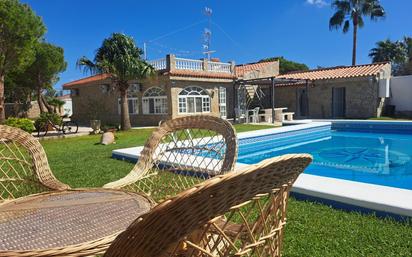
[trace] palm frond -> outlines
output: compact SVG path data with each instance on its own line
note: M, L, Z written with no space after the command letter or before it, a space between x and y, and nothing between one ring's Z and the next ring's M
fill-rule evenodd
M330 30L339 29L342 25L345 19L345 14L342 10L338 10L330 19L329 24L329 28Z
M88 57L82 56L84 57L79 58L76 63L76 67L80 69L85 73L97 74L101 73L98 67L94 62L87 58Z
M363 28L364 26L364 21L362 16L360 14L358 17L358 26L359 28Z
M385 11L383 7L380 3L379 0L364 0L360 10L362 14L362 15L369 16L370 16L371 19L375 21L379 19L380 18L384 18L385 16Z
M399 41L393 42L391 40L387 39L387 40L377 42L376 47L371 49L369 53L369 57L371 57L373 62L378 62L389 61L395 64L399 65L403 64L408 61L407 60L407 56L404 44L402 44L404 43Z
M338 11L339 10L345 13L347 13L351 12L352 7L350 2L349 1L341 0L337 0L333 2L332 5L333 8Z
M343 32L346 33L349 31L350 27L350 21L348 20L346 20L343 27Z

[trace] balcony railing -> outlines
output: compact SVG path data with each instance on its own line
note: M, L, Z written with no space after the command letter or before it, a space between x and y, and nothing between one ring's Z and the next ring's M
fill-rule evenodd
M233 69L234 65L233 63L213 62L208 60L197 60L193 59L177 58L171 55L166 56L168 57L155 60L148 61L148 63L152 65L156 70L179 70L202 71L211 72L228 73L233 73Z
M203 71L203 61L200 60L188 59L179 58L175 58L175 68L181 70L186 70L199 71Z
M231 63L213 62L208 62L208 71L217 72L231 73Z
M162 70L166 69L167 65L166 64L166 58L162 58L160 59L148 61L149 64L153 66L156 70Z

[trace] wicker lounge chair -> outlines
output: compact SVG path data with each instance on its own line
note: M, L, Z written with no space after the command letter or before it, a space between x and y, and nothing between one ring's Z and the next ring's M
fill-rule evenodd
M0 124L0 203L9 200L32 194L46 191L61 190L69 189L69 186L57 180L50 169L45 152L38 140L28 133L22 130Z
M150 210L152 204L149 199L138 194L106 189L83 189L73 190L67 185L57 180L50 170L46 155L40 143L32 135L16 128L0 125L0 256L9 257L70 257L91 256L104 253L118 234L126 229L136 217Z
M148 213L135 220L128 229L117 237L104 256L109 257L148 257L179 256L210 256L214 257L243 256L280 256L282 247L283 229L286 219L286 206L290 187L299 175L311 161L311 155L287 155L266 160L256 165L251 166L239 172L235 172L213 178L202 183L158 205Z
M228 122L222 119L215 117L203 115L199 116L189 116L170 120L163 122L147 141L142 151L138 161L131 172L126 176L119 180L105 185L104 188L121 189L132 192L141 192L146 194L152 198L155 202L159 202L164 199L168 198L204 180L233 170L237 155L237 141L236 134L232 125Z

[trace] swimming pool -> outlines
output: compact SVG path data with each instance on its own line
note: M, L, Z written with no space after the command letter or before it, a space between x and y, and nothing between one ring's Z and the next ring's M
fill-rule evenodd
M253 164L268 158L290 153L309 153L313 155L314 161L304 172L308 174L387 186L412 190L412 135L405 133L400 134L394 133L354 132L350 132L346 127L345 131L334 130L308 131L298 134L288 134L282 137L278 135L268 135L260 137L239 139L239 153L238 162L245 164Z
M412 122L353 121L341 120L340 121L324 122L318 122L238 133L239 145L239 157L234 169L238 170L267 158L288 153L311 153L314 157L314 161L295 182L292 188L292 194L299 199L322 202L340 209L361 211L367 213L372 213L384 217L389 216L401 219L405 217L412 217L412 163ZM137 161L144 146L113 150L112 157L121 160Z

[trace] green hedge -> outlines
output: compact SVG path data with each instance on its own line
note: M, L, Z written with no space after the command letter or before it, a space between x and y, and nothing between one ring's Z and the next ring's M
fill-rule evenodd
M19 128L27 132L32 133L35 129L34 125L32 120L25 118L20 118L10 117L5 121L5 125L6 125Z

